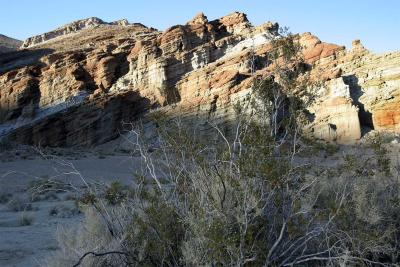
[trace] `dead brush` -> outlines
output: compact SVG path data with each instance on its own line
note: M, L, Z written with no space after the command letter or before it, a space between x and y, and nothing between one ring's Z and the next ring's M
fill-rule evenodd
M29 185L27 191L32 200L37 201L39 200L54 199L58 200L57 193L71 192L75 188L70 184L54 178L45 177L41 177L31 181Z

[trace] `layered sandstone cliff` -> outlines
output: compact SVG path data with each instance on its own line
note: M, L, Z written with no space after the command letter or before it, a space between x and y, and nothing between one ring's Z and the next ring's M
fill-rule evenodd
M254 79L268 74L267 58L271 38L279 38L277 23L268 23L253 27L244 13L234 13L211 22L203 13L198 15L184 25L176 25L162 32L139 24L117 23L105 23L89 19L62 27L42 37L28 39L24 45L31 48L0 57L0 103L1 117L0 134L25 143L39 143L43 145L92 145L102 143L116 137L120 132L123 122L133 121L155 109L169 117L178 116L199 125L209 120L220 122L234 120L234 105L249 93ZM344 143L356 142L361 136L364 128L399 132L400 52L376 55L365 50L359 42L355 42L351 50L332 44L323 43L316 36L306 33L299 36L307 63L312 67L311 76L320 81L319 100L310 110L315 115L310 127L315 136L328 140Z

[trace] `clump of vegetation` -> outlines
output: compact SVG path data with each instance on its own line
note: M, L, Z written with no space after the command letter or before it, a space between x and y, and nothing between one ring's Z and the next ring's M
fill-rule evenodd
M52 216L62 218L69 218L79 214L80 212L80 210L75 207L71 207L64 205L56 205L49 210L49 215Z
M384 172L388 177L390 174L390 159L388 156L388 151L386 147L385 146L385 141L384 137L380 134L376 134L369 142L370 146L373 150L376 156L377 164L379 171Z
M379 139L379 143L380 142L383 144L388 144L394 141L394 142L398 142L399 140L399 135L394 133L388 132L376 132L369 136L369 138L367 138L367 143L370 143L375 141L373 140Z
M321 156L320 153L322 153L325 158L332 156L338 153L340 149L339 145L335 143L329 142L322 140L318 140L308 137L303 137L302 140L302 150L300 154L299 152L299 156L305 157L316 156Z
M19 223L20 223L20 226L28 226L32 225L34 221L34 217L31 215L29 215L24 212L21 216Z
M9 202L12 197L12 194L3 192L1 193L0 194L0 204L5 204Z
M18 212L23 211L29 211L33 210L33 207L31 203L26 199L16 196L14 196L8 201L7 206L10 211Z
M35 201L52 199L57 200L59 199L56 194L70 191L73 187L71 185L60 180L51 178L47 176L43 176L31 181L28 187L28 192L31 198Z
M82 225L76 228L60 228L57 234L59 249L54 255L47 259L43 266L47 266L51 267L56 266L62 267L79 266L101 266L102 258L100 260L89 253L78 265L78 259L88 252L97 252L98 249L108 249L117 250L124 240L116 240L110 232L105 222L100 213L93 208L88 207L85 211L85 217ZM113 257L113 262L118 266L126 266L127 262L117 256L119 255L110 253L110 254L104 256Z
M127 196L127 188L121 185L118 181L115 181L111 183L111 184L106 190L104 199L105 198L109 204L114 205L121 204L121 203Z
M400 210L400 182L399 178L400 174L389 161L389 170L382 167L380 162L380 152L369 155L362 155L346 154L343 159L343 163L338 166L329 170L319 178L319 184L325 187L322 192L321 196L326 196L330 191L332 195L340 186L346 192L343 204L335 219L335 223L337 228L342 230L348 237L353 242L352 251L364 256L366 258L381 263L395 263L400 260L398 251L399 247L399 240L398 213ZM330 206L322 199L319 202L321 206Z

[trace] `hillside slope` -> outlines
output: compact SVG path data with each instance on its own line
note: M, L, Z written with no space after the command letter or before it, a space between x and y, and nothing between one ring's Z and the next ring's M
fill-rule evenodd
M207 121L224 122L234 120L234 105L250 92L253 79L268 75L267 58L271 38L278 38L278 24L269 22L259 26L252 26L245 14L237 12L210 22L204 14L199 14L186 24L173 26L163 32L139 24L119 23L91 23L93 18L69 24L43 36L54 36L43 40L31 38L24 42L27 49L0 56L0 105L1 117L0 134L24 143L58 146L97 145L117 137L120 133L124 122L130 122L143 117L155 110L171 117L178 116L207 131ZM311 75L321 82L319 103L309 109L316 116L310 127L317 137L342 143L354 143L360 139L365 128L400 133L400 52L375 55L364 49L359 41L354 42L352 49L347 50L341 46L324 43L310 33L299 34L299 41L304 47L304 56L311 69Z
M17 50L21 45L22 43L22 41L11 38L4 35L0 34L0 53L8 52Z

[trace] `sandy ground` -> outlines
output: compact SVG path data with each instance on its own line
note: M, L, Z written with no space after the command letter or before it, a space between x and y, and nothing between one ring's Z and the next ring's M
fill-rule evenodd
M76 160L60 159L45 160L43 159L19 160L11 162L0 162L0 180L1 188L7 190L24 190L30 181L44 177L55 178L67 181L77 185L82 183L81 174L87 182L99 181L108 182L116 180L126 183L133 181L133 174L136 170L137 163L140 161L137 157L125 156L105 156L105 158L91 157Z
M117 180L125 184L133 183L133 175L140 160L139 158L126 155L98 156L89 155L84 158L78 159L67 159L45 160L38 157L29 159L16 159L10 162L0 162L0 195L7 196L12 199L0 204L0 266L5 267L9 266L28 267L41 266L41 262L53 251L57 250L56 232L57 228L76 223L81 220L82 216L74 206L74 201L67 199L68 193L58 193L48 198L37 201L25 200L31 203L28 208L24 207L22 211L15 211L10 208L10 201L21 199L29 199L27 189L31 181L48 177L68 182L76 186L82 186L83 182L81 176L88 182L103 182L108 183ZM24 218L32 220L31 225L25 225ZM62 211L57 214L51 214L57 207Z

